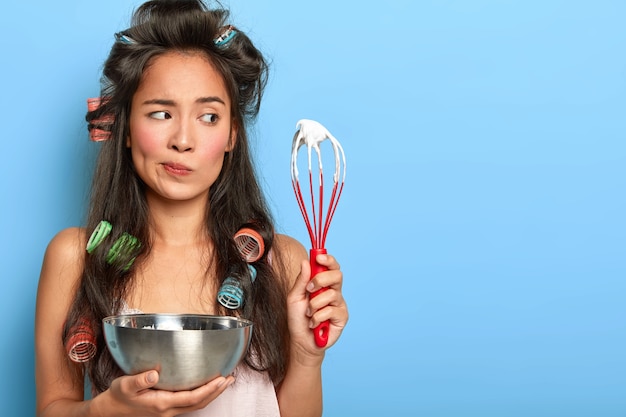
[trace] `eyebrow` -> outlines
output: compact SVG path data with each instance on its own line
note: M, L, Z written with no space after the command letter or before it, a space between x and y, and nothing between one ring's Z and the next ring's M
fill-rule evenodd
M177 103L173 100L163 99L151 99L143 102L143 105L149 105L154 104L168 106L173 106ZM215 96L209 96L207 97L201 97L196 99L196 103L202 104L207 103L212 103L216 102L220 103L224 105L226 104L222 98Z

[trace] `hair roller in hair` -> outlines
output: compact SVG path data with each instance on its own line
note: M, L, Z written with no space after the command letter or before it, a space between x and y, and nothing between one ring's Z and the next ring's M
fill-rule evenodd
M105 220L101 220L92 233L87 243L86 248L87 252L91 254L110 233L112 229L112 225Z
M78 363L83 363L89 361L95 356L97 349L95 335L87 320L81 319L75 326L70 329L70 336L67 341L65 346L67 354L72 361Z
M224 281L218 292L217 299L220 304L229 309L239 309L244 303L244 293L242 287L241 281L237 278L230 276L224 280ZM255 281L257 274L256 268L248 263L248 268L251 282Z
M128 259L128 262L123 270L128 270L131 266L136 258L132 256L133 251L134 251L142 245L137 238L125 232L113 243L113 244L108 253L106 259L107 263L112 264L120 260L124 260Z
M102 117L92 120L89 124L89 130L90 140L97 142L108 140L111 136L110 127L114 120L113 115L103 115ZM105 100L99 97L94 98L88 98L87 103L88 111L91 112L95 111L102 105Z
M235 234L234 239L237 247L243 259L249 263L258 261L264 255L264 241L261 235L257 231L250 228L242 228Z
M216 46L221 48L226 46L233 39L237 33L237 31L234 26L228 25L223 28L219 36L215 40L214 38L214 43Z
M229 309L236 309L240 308L243 304L244 293L240 282L237 278L231 277L227 277L224 281L218 293L217 298L219 303L225 307Z

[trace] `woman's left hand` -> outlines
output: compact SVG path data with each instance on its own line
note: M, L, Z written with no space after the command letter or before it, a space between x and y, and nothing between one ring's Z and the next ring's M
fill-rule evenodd
M307 358L317 360L323 357L324 350L333 345L339 338L348 320L348 309L342 294L343 275L337 261L332 255L317 255L316 260L319 264L329 269L319 273L310 280L310 266L308 261L302 261L300 272L287 298L288 308L289 329L291 335L292 353L303 359ZM328 340L326 348L319 348L315 343L313 331L318 325L327 320L329 321ZM327 289L311 299L311 294L325 287Z

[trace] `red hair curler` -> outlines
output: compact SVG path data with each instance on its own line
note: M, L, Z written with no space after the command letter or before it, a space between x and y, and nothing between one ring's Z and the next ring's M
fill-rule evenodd
M77 324L70 329L70 336L67 341L65 346L68 356L73 362L82 363L89 361L95 356L97 349L95 334L89 322L85 319L81 319Z

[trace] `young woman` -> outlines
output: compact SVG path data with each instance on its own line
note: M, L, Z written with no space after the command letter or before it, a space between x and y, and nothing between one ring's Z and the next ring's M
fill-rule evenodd
M194 416L320 416L322 412L321 368L325 350L336 342L348 320L348 310L341 293L342 275L337 261L330 255L318 256L317 261L330 269L311 280L305 247L288 236L275 234L271 217L255 176L246 133L247 124L257 115L267 75L267 63L245 34L227 23L228 13L221 9L212 10L200 1L148 1L137 9L130 28L118 34L104 68L101 104L87 114L90 131L103 139L94 177L86 227L65 229L51 240L44 258L38 292L36 318L36 364L37 410L39 416L171 416L189 413ZM160 378L157 371L125 376L115 364L105 346L101 326L103 317L132 311L234 315L254 321L253 339L246 359L230 376L217 378L194 390L174 392L152 389ZM253 264L258 276L252 283L246 262L240 258L233 237L244 226L260 232L265 244L264 256ZM70 360L66 346L80 324L94 331L96 351L81 364ZM217 303L217 293L227 276L239 277L246 301L234 311ZM327 348L316 347L311 329L327 319L330 323ZM84 400L83 381L86 373L92 384L92 399ZM329 290L312 299L308 294L326 286ZM109 232L104 239L96 238L105 228Z

